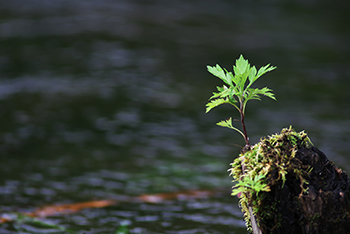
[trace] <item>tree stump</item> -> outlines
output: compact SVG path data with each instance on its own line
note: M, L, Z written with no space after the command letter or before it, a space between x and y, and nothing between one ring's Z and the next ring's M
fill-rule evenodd
M314 147L304 132L297 133L290 128L282 130L281 134L271 136L254 145L250 152L246 152L232 163L231 173L236 181L250 181L243 178L249 176L254 183L241 183L233 189L233 193L241 191L240 204L245 216L248 231L252 232L250 220L249 208L252 209L262 233L274 233L278 234L289 233L313 233L317 234L350 233L350 182L347 174L337 167L318 149ZM239 172L239 163L244 163L246 169L245 172Z

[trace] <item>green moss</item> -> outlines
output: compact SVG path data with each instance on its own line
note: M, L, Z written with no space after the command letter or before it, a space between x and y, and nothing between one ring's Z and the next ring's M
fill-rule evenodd
M253 212L261 222L265 219L278 221L278 217L275 217L278 212L276 211L278 204L269 204L268 208L264 207L264 200L273 187L280 186L283 188L287 178L287 174L291 174L300 181L300 195L307 192L307 177L311 169L304 166L295 156L299 148L303 147L308 148L312 146L312 143L304 131L298 133L290 127L282 129L281 133L263 138L259 142L240 154L238 158L233 161L229 170L236 184L233 188L232 195L240 194L240 199L239 203L243 212L248 231L251 231L249 207L252 207ZM277 228L280 222L276 222Z

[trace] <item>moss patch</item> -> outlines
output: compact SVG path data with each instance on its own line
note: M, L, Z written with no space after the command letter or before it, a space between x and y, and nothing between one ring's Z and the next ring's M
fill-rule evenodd
M236 184L233 188L233 195L240 194L240 205L243 211L248 231L251 231L249 207L251 207L259 225L263 233L338 233L349 233L350 227L350 180L346 173L334 165L321 151L314 147L305 132L295 132L291 127L283 129L281 133L263 138L260 142L241 153L239 157L235 159L230 170Z
M301 148L310 148L312 144L306 133L302 131L298 133L291 128L282 129L281 133L266 137L246 151L241 153L239 157L231 164L232 168L230 170L232 176L237 184L233 187L233 195L240 194L240 204L249 231L251 231L250 217L248 209L248 206L252 206L253 212L258 217L258 222L261 223L266 219L278 219L277 203L267 204L265 200L267 193L271 191L271 188L278 187L283 188L288 177L293 176L298 182L300 190L300 194L307 193L308 175L312 169L308 166L303 165L301 161L295 157L297 151ZM275 222L277 226L280 222Z

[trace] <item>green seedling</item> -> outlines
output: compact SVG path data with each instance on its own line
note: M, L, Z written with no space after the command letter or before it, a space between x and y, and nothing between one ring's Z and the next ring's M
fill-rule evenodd
M234 196L237 195L241 193L245 193L253 191L256 192L257 196L260 191L264 191L266 192L270 191L270 187L262 181L265 177L265 175L256 175L253 180L252 178L247 176L242 178L244 179L242 180L238 180L237 184L233 187L232 194L230 195Z
M240 133L243 137L246 144L246 148L250 148L249 139L244 121L246 105L249 100L261 100L260 96L263 95L275 100L276 99L271 89L265 87L261 89L257 88L251 88L252 84L259 78L266 73L277 68L269 65L264 66L257 70L255 66L251 67L248 61L241 55L236 61L236 63L233 67L234 74L222 68L218 65L214 66L207 66L208 71L222 80L226 84L221 87L217 87L218 92L213 94L210 98L206 106L206 114L213 108L225 103L233 105L240 113L240 120L242 127L242 131L232 125L232 118L217 123L217 125L230 128Z

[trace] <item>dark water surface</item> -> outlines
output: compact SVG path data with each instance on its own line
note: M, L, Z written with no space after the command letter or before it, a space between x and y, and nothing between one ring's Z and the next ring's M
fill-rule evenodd
M230 70L235 60L242 54L258 67L270 63L279 68L256 83L259 87L266 86L274 89L278 102L266 99L249 103L247 110L247 129L253 143L263 136L275 133L291 124L297 131L306 130L315 145L344 170L350 170L349 146L350 138L350 28L349 1L307 1L194 1L78 0L74 1L0 0L0 209L2 214L11 215L15 212L28 212L45 205L108 199L120 200L128 196L196 189L227 189L226 193L209 198L196 200L170 201L158 204L136 203L125 203L105 208L84 210L79 213L45 218L43 222L60 226L78 233L116 233L120 225L126 225L131 233L187 234L198 233L246 233L236 198L228 196L231 183L227 171L229 164L238 154L244 142L236 132L215 126L216 122L231 116L238 118L233 108L223 106L205 115L205 104L220 81L206 72L206 66L218 63ZM57 229L22 223L0 225L0 233L56 233Z

